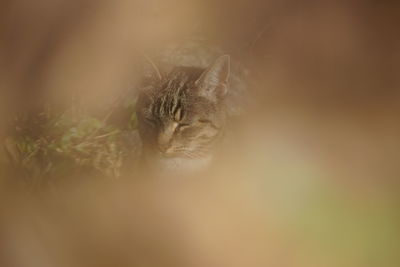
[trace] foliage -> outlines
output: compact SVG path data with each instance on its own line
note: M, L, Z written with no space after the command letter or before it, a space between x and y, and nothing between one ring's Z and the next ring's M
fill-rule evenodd
M119 178L124 158L128 153L126 146L122 137L126 132L135 130L136 124L136 117L131 103L125 107L116 108L128 114L129 121L116 125L112 123L110 117L115 112L115 108L102 118L71 108L62 112L43 112L34 115L20 114L16 117L16 129L12 139L13 146L7 150L11 156L15 168L28 182L45 181L51 178L74 174L80 174L90 172L94 172L110 178Z

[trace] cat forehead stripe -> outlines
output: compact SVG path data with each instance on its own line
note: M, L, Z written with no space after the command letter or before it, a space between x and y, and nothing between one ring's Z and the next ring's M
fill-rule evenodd
M157 101L156 105L158 105L157 114L160 116L165 116L167 115L175 117L175 113L180 109L182 109L181 99L184 98L184 89L186 88L189 78L186 73L180 72L176 72L178 73L173 73L170 77L170 79L163 88Z

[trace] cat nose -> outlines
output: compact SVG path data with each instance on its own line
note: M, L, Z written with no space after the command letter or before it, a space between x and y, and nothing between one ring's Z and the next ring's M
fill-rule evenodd
M170 146L159 146L159 150L162 155L166 157L173 156L174 154L173 148Z
M168 144L158 144L158 148L160 152L164 153L168 153L170 149L170 145Z
M175 128L173 127L177 127L173 124L171 124L166 127L159 133L157 139L158 147L160 151L161 152L165 154L173 152L171 150L172 137L173 138Z
M172 152L171 149L171 145L170 140L162 138L159 138L158 141L158 148L160 152L164 154L168 154Z

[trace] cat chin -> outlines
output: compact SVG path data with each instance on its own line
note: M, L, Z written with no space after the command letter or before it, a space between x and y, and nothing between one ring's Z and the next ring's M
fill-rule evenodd
M175 172L175 171L184 172L194 172L203 170L208 169L206 168L210 166L212 159L211 155L208 157L195 159L179 158L180 157L172 158L161 158L157 159L157 164L160 168L160 171Z

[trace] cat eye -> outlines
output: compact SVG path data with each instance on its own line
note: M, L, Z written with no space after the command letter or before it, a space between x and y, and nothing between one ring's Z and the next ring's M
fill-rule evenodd
M198 139L203 140L208 140L212 137L210 137L206 135L202 135L198 137Z
M220 128L219 126L215 125L212 121L205 119L199 119L198 122L200 123L207 124L216 130L219 130Z
M182 129L188 128L190 125L191 124L185 123L179 123L177 128L181 130Z

